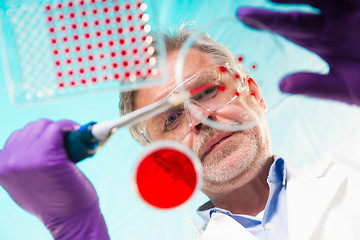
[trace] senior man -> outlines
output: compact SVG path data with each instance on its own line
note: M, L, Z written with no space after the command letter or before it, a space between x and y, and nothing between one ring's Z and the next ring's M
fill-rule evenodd
M141 143L163 139L177 140L194 151L201 161L203 169L203 185L202 190L211 200L199 208L199 213L205 221L204 231L200 233L203 239L289 239L316 239L330 239L348 235L351 240L360 234L356 227L360 221L352 217L343 218L346 207L353 206L360 200L360 190L355 187L360 181L360 176L330 161L322 161L304 173L288 168L284 160L272 153L270 137L266 121L262 118L256 126L241 131L229 132L220 131L208 126L203 118L194 116L185 106L160 115L130 128L132 135ZM242 123L250 119L259 119L266 111L266 104L257 85L227 49L206 35L202 35L197 40L187 54L184 63L184 82L192 81L192 85L197 86L196 81L204 82L203 78L212 76L209 69L217 71L222 83L236 80L230 72L221 68L228 65L231 70L237 69L244 86L243 90L238 97L214 111L203 110L204 117L216 122L226 121ZM172 80L160 86L124 93L120 104L123 114L150 104L174 92L178 86L174 79L176 62L180 47L192 32L184 30L164 38L167 51L167 66ZM211 88L204 91L206 100L219 97L221 90ZM352 213L360 214L360 208L353 208ZM207 108L213 107L207 103Z
M226 214L242 214L244 219L239 222L246 221L250 223L253 219L246 216L255 216L264 210L268 200L273 201L270 209L266 211L265 217L269 220L275 218L281 225L277 226L278 230L271 232L276 232L281 239L285 239L287 235L286 220L286 212L274 215L274 208L281 207L286 204L285 185L284 163L282 159L274 157L271 150L270 138L266 122L262 121L256 126L242 131L234 132L226 132L217 130L207 126L204 122L193 116L190 124L185 108L177 109L175 116L172 112L161 122L155 122L161 126L149 124L153 119L147 120L146 131L151 141L163 139L177 139L194 151L201 160L203 168L203 181L204 185L202 190L212 201L207 204ZM232 75L226 71L221 72L218 68L228 63L233 69L240 68L239 64L230 52L204 34L193 46L189 51L184 62L184 76L192 81L203 81L200 74L206 70L214 68L219 74L222 82L233 81ZM236 99L216 111L204 111L205 117L213 120L224 119L241 122L248 118L252 119L263 113L266 109L266 105L256 84L253 79L242 70L244 89ZM123 94L121 101L122 114L126 114L126 110L131 111L130 105L135 109L141 108L158 100L172 92L177 86L173 77L166 84ZM187 39L191 31L179 31L173 37L165 36L165 44L167 51L167 65L170 76L175 76L174 66L183 40ZM253 233L263 235L261 221L254 220L250 228ZM274 178L275 183L280 179L280 184L274 183L274 189L269 188L267 181L270 167L272 173L280 175ZM131 132L140 142L144 142L138 129L143 129L145 122L132 128ZM207 211L205 218L209 218L212 214ZM170 126L159 130L166 123ZM187 129L181 125L189 125ZM220 91L215 88L211 91ZM209 94L222 94L211 92ZM160 119L156 115L154 119ZM277 196L284 196L282 199Z
M360 156L349 154L358 144L359 140L355 139L346 144L346 148L330 154L317 164L306 170L292 170L282 158L275 156L272 152L266 122L262 121L253 128L237 132L223 132L207 126L204 121L191 115L192 125L185 124L186 129L175 138L194 150L202 161L204 172L204 192L211 200L199 209L207 224L199 238L206 239L356 239L360 236L359 219L360 209L357 205L360 201L359 187ZM91 183L67 157L62 136L78 125L70 121L51 122L45 119L29 124L23 129L12 134L0 152L0 183L17 204L43 221L55 239L110 239L99 207L97 195ZM306 2L320 9L322 13L275 13L263 10L243 9L238 11L238 16L246 22L247 17L256 18L290 40L316 53L329 63L330 71L328 75L318 75L307 73L298 73L284 79L280 86L284 92L300 93L315 97L331 99L353 104L360 105L360 52L359 43L360 2L356 0L277 0L277 2ZM233 58L219 45L205 37L205 42L193 47L187 56L184 71L187 78L205 69L214 69L222 79L228 79L229 72L237 71L242 77L243 90L235 100L213 112L204 112L205 116L214 121L227 120L238 121L259 116L266 110L266 105L255 82L237 67ZM123 100L123 110L129 111L147 105L168 94L175 87L174 80L162 86L130 93ZM144 132L147 140L155 140L177 129L173 127L182 122L177 120L186 108L168 118L162 127L144 123L132 132L142 142L138 133ZM174 72L173 65L182 41L172 46L167 45L170 73ZM222 65L221 72L215 69ZM209 53L209 48L215 49Z

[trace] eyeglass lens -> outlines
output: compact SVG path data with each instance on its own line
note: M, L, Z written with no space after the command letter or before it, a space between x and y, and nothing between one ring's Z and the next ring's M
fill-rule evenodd
M235 97L239 95L238 88L238 80L239 76L228 71L226 67L222 66L205 70L186 80L182 87L185 91L189 91L192 96L189 103L199 106L206 111L215 111L225 106ZM146 123L146 131L151 140L168 139L180 141L189 133L191 125L190 124L190 116L187 109L184 105L179 105L168 110L149 119ZM176 90L173 94L177 94Z

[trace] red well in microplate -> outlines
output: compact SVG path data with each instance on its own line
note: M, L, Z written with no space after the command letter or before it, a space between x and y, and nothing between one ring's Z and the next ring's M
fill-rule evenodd
M65 3L55 3L44 6L47 14L46 21L48 24L48 30L51 36L50 41L53 48L54 64L57 68L56 76L58 81L58 88L65 88L69 86L83 85L98 82L98 79L109 80L114 79L118 80L132 76L140 76L139 66L149 63L150 54L148 52L149 43L144 44L149 33L144 31L146 23L141 19L144 13L140 8L142 3L139 1L121 4L111 0L92 0L90 1L69 1ZM72 85L70 81L65 78L70 75L77 80ZM115 73L110 76L107 71L112 68ZM95 76L89 77L84 68ZM140 61L135 59L148 59L145 61ZM98 68L95 68L96 64L100 64ZM106 25L106 29L102 28ZM121 69L117 67L121 65Z

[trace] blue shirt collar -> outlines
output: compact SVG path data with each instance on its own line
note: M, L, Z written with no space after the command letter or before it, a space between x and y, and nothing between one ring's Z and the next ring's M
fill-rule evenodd
M270 168L268 176L267 181L269 185L273 183L281 183L284 187L286 184L286 165L284 161L281 157L274 155L274 161ZM210 221L211 215L213 212L220 211L224 213L229 215L233 215L232 213L227 210L215 207L211 201L209 201L201 205L197 210L197 212L200 217L202 217L206 224ZM246 216L251 218L255 218L257 217ZM271 197L270 195L269 198Z
M286 184L286 175L287 177L286 169L286 165L283 159L282 158L275 155L274 156L274 161L270 168L269 172L268 179L267 178L268 183L272 183L281 182L284 187Z

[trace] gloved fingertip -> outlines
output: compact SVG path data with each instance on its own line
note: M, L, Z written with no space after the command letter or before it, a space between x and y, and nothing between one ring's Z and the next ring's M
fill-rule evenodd
M279 84L279 89L280 87L281 92L289 94L295 94L299 93L298 84L297 80L301 74L290 74L284 77L283 77ZM301 77L300 78L301 80Z
M76 131L81 128L81 125L76 123L76 124L73 125L72 128L73 126L73 131Z
M241 7L237 8L236 12L236 16L239 20L243 20L244 18L248 17L250 13L251 13L253 8L247 7Z
M284 78L280 81L279 86L280 90L284 93L289 93L289 87L288 80L286 77Z
M65 129L65 132L70 132L79 130L81 127L81 125L76 123L71 124L73 125L63 128L63 132Z
M61 128L61 131L65 133L76 131L80 128L80 125L75 125L71 126L66 126Z
M245 24L250 27L256 29L263 29L264 24L263 17L264 17L263 14L267 12L266 10L257 8L247 7L239 7L236 11L236 17Z
M54 128L58 128L59 129L63 132L69 132L78 130L78 129L82 126L77 123L73 121L69 120L59 120L61 121L54 122Z

